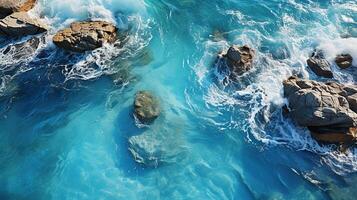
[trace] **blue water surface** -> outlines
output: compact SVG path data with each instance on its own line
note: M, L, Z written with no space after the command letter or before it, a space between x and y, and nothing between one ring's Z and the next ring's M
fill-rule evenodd
M355 199L357 194L357 152L353 148L344 153L336 152L336 147L317 144L305 129L282 117L281 108L285 101L282 94L282 81L294 73L307 78L324 81L313 74L306 68L306 59L313 50L320 47L332 54L341 50L350 51L357 43L357 3L353 0L95 0L40 0L31 14L42 18L52 29L42 37L39 49L16 58L16 50L7 52L9 45L25 41L31 37L14 40L1 38L0 61L0 199L235 199ZM50 40L56 31L67 26L74 20L108 20L118 25L120 38L116 43L82 55L69 53L55 47ZM216 55L233 44L250 46L256 50L254 69L233 81L228 79L230 73L215 65ZM135 92L146 89L159 98L162 114L151 126L143 127L136 123L132 113ZM137 163L129 150L133 138L145 146L157 162L152 167ZM333 66L336 81L354 83L354 73L347 74Z

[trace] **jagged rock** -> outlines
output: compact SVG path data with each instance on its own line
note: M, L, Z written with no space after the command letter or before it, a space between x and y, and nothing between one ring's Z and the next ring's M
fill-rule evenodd
M133 136L129 138L129 145L128 149L137 163L141 164L146 167L152 167L156 168L162 165L169 164L177 162L185 157L186 150L182 136L171 127L173 126L166 126L165 129L161 124L158 130L149 130L139 135Z
M351 55L349 54L340 54L342 55L338 55L335 59L336 64L342 69L344 69L348 68L352 66L353 59Z
M332 125L336 127L351 127L356 125L357 115L350 106L348 99L354 99L353 97L356 91L356 86L345 86L334 82L326 83L321 83L314 81L306 80L295 77L290 77L288 80L284 81L284 96L288 99L289 103L290 113L299 124L303 126L328 126Z
M147 91L139 91L136 95L134 103L134 114L139 121L146 124L152 122L159 116L160 112L159 103L156 97L155 97Z
M6 48L3 52L4 55L11 55L13 59L17 60L26 58L34 54L38 47L39 47L41 40L44 40L44 37L39 37L41 38L35 37L32 38L24 42L16 44L12 44L7 47Z
M321 76L327 78L333 78L333 73L332 73L330 64L323 56L320 52L314 52L311 57L307 60L307 63L309 67L316 75Z
M2 33L8 36L15 37L22 36L39 34L47 31L47 29L46 25L39 21L39 20L31 18L26 12L17 12L8 16L0 21L0 33Z
M60 31L53 37L53 41L57 46L66 50L77 52L82 52L95 49L103 46L104 43L112 43L116 41L117 35L117 28L112 24L107 22L101 21L89 21L87 22L75 22L70 25L70 27Z
M9 15L15 12L24 12L28 11L34 7L36 2L36 0L0 0L0 19L4 18Z
M246 72L250 70L252 67L253 59L255 55L255 51L246 45L242 46L238 46L234 45L230 47L226 53L221 53L219 56L220 59L225 59L227 64L231 71L234 75L241 75Z
M334 82L324 83L308 80L301 79L296 77L290 77L288 80L284 81L284 96L288 99L289 105L289 116L300 125L311 128L317 139L318 138L324 138L320 140L324 142L328 141L341 142L342 138L350 138L355 136L357 134L350 134L349 129L357 126L357 111L356 107L357 97L357 85L347 85L339 84ZM341 134L344 136L337 135L335 134ZM324 134L323 136L318 134Z

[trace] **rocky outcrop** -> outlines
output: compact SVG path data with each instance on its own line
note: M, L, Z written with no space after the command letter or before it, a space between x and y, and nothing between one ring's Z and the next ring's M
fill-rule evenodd
M112 24L107 22L101 21L90 21L88 22L75 22L70 25L70 27L60 31L53 37L53 41L57 46L66 50L77 52L84 52L89 50L93 50L97 48L102 47L104 43L112 43L116 41L117 37L117 28Z
M255 51L246 45L242 46L238 46L234 45L230 47L226 53L222 53L219 55L219 59L224 59L230 70L234 75L241 75L246 72L250 70L252 68L253 60L253 59L255 55Z
M47 31L47 29L46 25L39 21L39 20L31 18L26 12L17 12L8 16L0 21L0 33L4 34L11 37L16 37L29 35L33 35L45 32Z
M25 59L33 55L36 51L40 45L41 41L44 42L46 38L42 37L34 37L24 42L16 44L12 44L7 47L2 53L5 55L11 55L13 59L19 60L20 59Z
M336 64L342 69L344 69L348 68L352 66L353 59L351 55L349 54L340 54L342 55L338 55L335 59Z
M142 123L147 124L152 122L159 116L160 112L159 103L156 97L155 97L147 91L139 91L136 95L134 103L134 114L137 119Z
M307 60L307 63L309 67L316 75L321 76L327 78L333 78L333 73L332 73L330 64L323 56L321 52L314 52L311 57Z
M340 138L355 138L354 134L350 133L350 129L357 126L357 104L357 85L345 85L332 82L328 83L322 83L314 81L306 80L295 77L290 77L288 80L284 81L284 96L288 99L289 105L289 116L300 125L310 128L318 140L325 142L339 143L342 139Z
M350 145L354 143L357 137L357 129L356 127L346 128L326 127L307 127L310 131L313 138L318 141L326 143L336 143Z
M4 18L9 15L15 12L24 12L28 11L34 7L36 2L36 0L0 0L0 19Z

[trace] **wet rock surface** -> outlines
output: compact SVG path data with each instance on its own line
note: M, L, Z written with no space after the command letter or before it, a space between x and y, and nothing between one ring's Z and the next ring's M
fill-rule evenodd
M250 70L252 68L253 60L255 55L255 51L248 46L247 45L241 46L234 45L230 47L226 53L222 53L219 55L219 59L224 59L229 67L231 72L235 75L241 75L246 72Z
M39 47L41 42L45 41L45 38L43 37L34 37L24 42L19 43L11 45L8 46L3 52L4 55L8 55L6 54L12 55L12 58L15 59L22 59L30 56L34 54Z
M186 151L184 144L183 139L180 134L175 130L170 127L163 128L163 125L157 130L148 130L140 135L129 137L129 151L133 157L136 162L146 167L151 167L155 168L163 165L175 163L179 160L184 158Z
M66 50L77 52L84 52L90 50L94 50L94 49L102 47L104 43L114 43L117 38L117 28L112 24L107 22L101 21L90 21L86 22L75 22L70 25L70 27L60 31L53 37L53 41L57 46Z
M35 6L36 2L36 0L0 0L0 19L4 18L9 15L15 12L25 12L30 10Z
M311 56L307 61L308 66L316 75L321 76L327 78L333 78L333 73L332 73L330 64L323 56L321 52L314 52Z
M340 54L342 55L338 55L335 59L335 61L337 65L338 66L342 69L346 69L352 66L353 59L351 55L349 54Z
M357 135L357 129L356 127L346 128L324 127L307 127L310 131L313 138L318 141L326 143L340 143L344 144L351 145L356 141Z
M137 119L142 123L147 124L151 123L159 116L160 112L159 102L157 98L147 91L140 91L136 94L134 104L134 114Z
M31 18L26 12L17 12L8 16L0 21L0 33L4 35L6 35L10 37L16 37L29 35L33 35L45 32L47 31L47 26L39 20Z
M325 83L302 79L295 77L290 77L288 80L284 81L284 96L288 99L289 105L289 116L301 126L309 127L319 141L325 142L338 143L345 140L350 141L355 140L355 134L350 131L353 128L357 126L357 111L356 107L357 97L357 85L344 85L333 82Z

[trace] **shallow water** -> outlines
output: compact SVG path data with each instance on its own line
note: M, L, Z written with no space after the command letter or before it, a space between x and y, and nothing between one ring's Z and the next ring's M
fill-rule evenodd
M344 153L337 152L335 146L322 146L313 141L307 131L282 118L281 107L284 103L281 81L294 73L315 80L322 80L311 73L306 67L306 58L316 48L324 49L331 61L336 53L350 53L357 58L357 3L353 0L310 1L306 0L205 0L41 0L30 14L42 17L52 28L41 40L39 49L17 58L15 51L6 52L7 46L29 39L11 40L1 39L0 54L0 136L0 199L354 199L357 194L357 149L351 149ZM53 34L74 20L104 19L115 23L120 29L120 41L83 55L71 54L56 48L51 41ZM215 65L216 55L231 44L247 44L257 50L257 57L253 70L240 77L236 82L227 81L228 74L220 72ZM159 98L163 114L149 127L139 128L132 114L133 95L140 90L149 90ZM152 168L135 162L129 150L129 140L134 136L150 147L159 162ZM354 82L356 78L354 71L347 73L332 67L339 82Z

